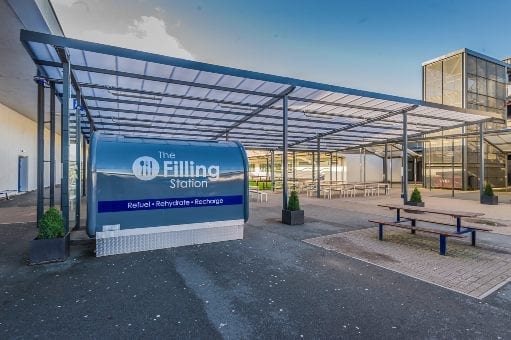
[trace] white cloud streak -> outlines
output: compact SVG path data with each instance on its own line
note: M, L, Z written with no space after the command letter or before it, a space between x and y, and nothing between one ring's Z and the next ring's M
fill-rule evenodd
M159 54L174 57L195 60L194 56L180 44L178 40L167 32L165 21L152 16L142 16L138 19L135 19L132 25L130 25L125 33L110 33L97 30L84 30L68 28L66 35L79 39L121 47Z

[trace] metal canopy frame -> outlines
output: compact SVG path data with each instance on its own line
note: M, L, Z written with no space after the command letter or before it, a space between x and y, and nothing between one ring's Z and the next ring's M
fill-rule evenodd
M283 150L285 167L288 151L338 152L352 148L403 141L403 158L407 157L407 138L470 124L479 124L492 118L470 113L463 109L428 103L418 100L249 71L181 59L25 30L21 30L20 39L37 67L38 75L55 84L55 94L61 97L63 103L73 96L77 97L86 115L75 114L79 119L69 120L69 128L64 130L63 139L69 141L68 131L78 130L88 139L93 131L130 137L200 140L221 140L234 138L250 149ZM287 183L284 179L283 190L284 196L283 207L287 207ZM72 118L65 104L63 117ZM404 185L403 196L406 201L407 191ZM407 174L405 160L403 172ZM67 176L65 164L63 177Z
M180 59L41 33L22 30L20 38L42 75L56 84L57 95L62 95L62 62L71 63L71 82L75 93L80 91L87 120L81 120L81 129L87 140L92 131L123 135L127 137L143 133L156 138L224 140L227 134L230 139L237 139L249 148L282 150L282 99L287 95L288 105L288 138L290 150L312 151L316 149L316 139L320 136L322 151L340 151L354 147L399 140L403 137L402 114L407 112L409 130L415 135L428 133L436 129L476 123L490 119L484 116L469 114L463 109L435 105L417 100L248 71Z

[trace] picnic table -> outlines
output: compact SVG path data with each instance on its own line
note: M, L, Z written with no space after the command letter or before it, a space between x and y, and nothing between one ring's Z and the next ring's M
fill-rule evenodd
M467 233L471 233L472 239L472 246L476 246L476 231L490 231L490 229L468 225L462 222L462 218L472 218L481 216L485 213L456 211L436 209L399 204L380 204L377 206L388 208L392 210L396 210L396 221L369 220L370 222L379 224L379 239L383 241L383 226L386 225L401 228L410 229L413 235L417 231L435 234L439 235L440 241L440 254L445 256L446 250L446 241L447 237L455 237L460 238ZM448 223L444 221L440 221L429 218L419 217L401 217L401 210L411 213L417 213L438 215L449 216L456 219L456 223ZM417 226L418 221L434 224L445 227L455 227L457 231L453 232L433 229ZM404 223L410 221L410 226Z
M255 197L256 201L257 201L263 202L263 198L264 199L266 203L268 200L268 196L266 192L260 190L258 186L249 186L249 197Z

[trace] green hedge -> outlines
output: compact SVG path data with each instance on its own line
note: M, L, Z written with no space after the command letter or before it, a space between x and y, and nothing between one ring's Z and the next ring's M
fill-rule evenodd
M249 181L249 186L255 186L257 185L259 190L272 190L271 181Z

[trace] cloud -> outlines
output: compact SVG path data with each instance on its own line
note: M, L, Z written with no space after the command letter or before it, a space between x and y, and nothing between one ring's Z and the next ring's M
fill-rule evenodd
M167 33L165 21L152 16L142 16L138 19L135 19L132 25L128 26L128 31L124 33L112 33L102 32L98 30L86 30L77 32L72 36L78 39L111 45L138 50L169 56L174 57L195 60L194 56L181 45L177 39Z

